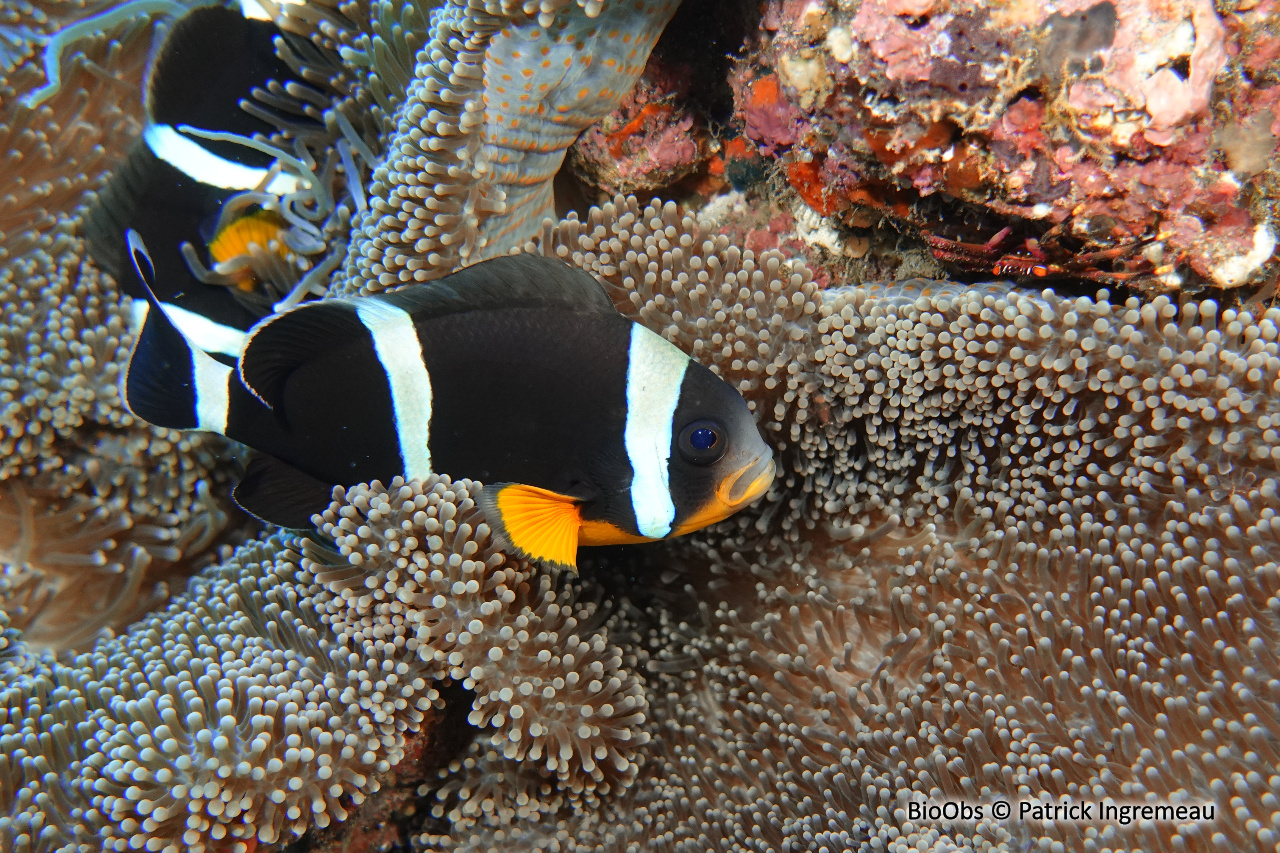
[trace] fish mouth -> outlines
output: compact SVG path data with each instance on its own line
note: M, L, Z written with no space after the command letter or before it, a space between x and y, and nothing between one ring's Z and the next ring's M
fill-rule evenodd
M671 535L684 535L725 519L764 494L772 483L776 469L772 451L766 450L725 478L717 485L714 494L707 503L675 529Z
M717 486L716 493L718 500L726 507L734 511L752 502L765 493L773 481L776 471L775 461L771 451L766 451L729 476Z

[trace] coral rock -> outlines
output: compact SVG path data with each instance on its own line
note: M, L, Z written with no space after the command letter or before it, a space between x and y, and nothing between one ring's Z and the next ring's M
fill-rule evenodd
M777 17L777 36L762 42L738 86L738 113L749 136L799 162L820 161L925 196L937 193L985 206L999 216L1062 223L1088 246L1105 247L1120 241L1157 238L1167 265L1188 262L1200 281L1226 288L1261 282L1276 273L1275 265L1252 248L1255 228L1275 230L1276 188L1260 176L1276 146L1271 133L1273 97L1265 71L1247 72L1272 50L1265 9L1241 9L1220 18L1210 0L1082 0L1045 4L989 4L960 0L871 0L798 4L774 1L769 14ZM1244 194L1255 199L1241 219L1216 202L1214 186L1225 177L1250 184ZM1204 219L1214 263L1168 225L1186 211ZM774 69L782 102L770 123L761 113L761 86ZM1160 288L1180 285L1183 276L1165 271L1147 285ZM1236 175L1230 176L1208 142L1215 133ZM856 201L848 186L832 186L836 192ZM826 201L814 208L825 214L836 206ZM812 204L817 192L801 193ZM1253 72L1262 85L1246 82Z
M650 195L670 187L699 168L706 156L707 135L701 121L684 102L689 84L688 69L675 68L651 58L644 74L618 108L584 132L570 150L569 166L579 178L608 198L618 194Z

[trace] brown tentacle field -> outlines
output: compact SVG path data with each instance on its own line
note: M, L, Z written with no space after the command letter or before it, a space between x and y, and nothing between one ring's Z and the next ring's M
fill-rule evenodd
M34 647L56 650L87 648L99 635L123 628L167 597L170 582L180 582L212 559L211 549L232 518L241 518L222 493L237 465L218 440L154 429L137 421L121 404L118 383L134 339L129 315L114 282L88 259L77 225L92 191L100 190L141 129L139 94L156 22L143 14L122 17L102 32L89 31L62 49L62 83L36 106L23 105L42 80L34 41L31 60L18 65L0 81L0 133L7 157L5 193L0 200L0 300L7 308L0 325L0 539L6 569L0 580L0 604ZM82 22L103 9L67 8L49 14L26 11L49 32Z
M34 111L13 105L42 80L31 60L6 70L0 118L11 149L27 157L20 191L2 200L0 418L0 850L259 851L297 840L315 851L377 843L418 850L1190 850L1275 848L1279 835L1280 566L1280 311L1196 300L1076 298L999 282L978 286L918 280L848 284L782 250L752 251L678 204L619 197L556 222L521 215L489 170L501 152L484 103L486 40L560 26L579 34L610 3L458 1L438 15L418 4L313 2L279 9L289 59L312 90L269 91L261 109L281 120L271 141L302 179L298 195L273 201L292 226L289 270L253 257L280 297L371 292L438 275L488 252L522 249L560 258L595 275L620 311L682 347L742 392L780 463L772 490L755 506L700 533L654 545L584 554L578 578L503 553L477 503L482 484L441 475L339 488L311 534L245 531L226 498L238 453L212 437L148 428L124 409L116 386L135 334L124 297L86 258L76 227L84 202L138 133L138 105L95 95L140 76L158 15L124 16L65 50L61 88ZM992 804L1061 801L1214 808L1214 816L1080 822L1000 819ZM911 803L963 802L986 810L971 819L912 819ZM666 4L639 4L636 21L666 20ZM501 400L488 400L479 417L512 417Z

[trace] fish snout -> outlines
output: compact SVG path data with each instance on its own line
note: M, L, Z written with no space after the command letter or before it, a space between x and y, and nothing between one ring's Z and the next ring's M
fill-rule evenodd
M766 447L745 464L726 477L717 488L717 496L722 504L735 511L757 499L766 492L773 480L776 472L776 466L772 451Z
M767 491L774 478L776 469L772 451L766 447L750 456L716 484L714 491L705 504L699 508L674 529L672 535L681 535L695 531L726 518L758 499Z

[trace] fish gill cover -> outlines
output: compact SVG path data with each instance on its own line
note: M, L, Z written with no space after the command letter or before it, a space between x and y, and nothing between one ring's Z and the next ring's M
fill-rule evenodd
M337 492L314 537L261 532L226 499L240 467L237 451L210 436L150 428L128 415L116 392L135 329L117 285L87 257L77 223L141 129L138 93L165 4L34 4L6 11L1 119L10 179L1 202L0 545L5 563L0 661L0 849L256 851L305 833L310 849L1055 849L1269 849L1277 846L1278 746L1280 311L1240 300L1237 284L1267 296L1276 185L1274 106L1274 3L1245 3L1221 17L1206 4L1072 4L1001 7L988 19L962 3L771 3L731 75L743 136L700 142L692 200L719 193L702 211L620 197L545 226L548 181L573 136L622 102L673 7L614 3L310 3L278 9L287 58L307 82L255 100L281 131L270 143L300 181L290 197L255 197L290 224L287 263L276 276L283 299L383 290L523 245L595 274L621 312L665 336L741 390L779 457L779 475L763 502L710 530L661 546L596 556L574 582L501 552L475 500L480 484L447 478L359 485ZM1214 804L1213 822L912 821L908 801L1104 799ZM1114 278L1110 258L1040 259L1035 204L1077 212L1063 240L1087 256L1098 210L1149 241L1147 277ZM1132 289L1115 301L1014 287L918 281L943 266L1062 270L1061 289L1102 280ZM538 82L542 59L564 47L599 78L505 113L501 67ZM909 246L910 229L942 210L978 231ZM1052 68L1002 102L997 72L1032 57ZM684 115L630 105L629 133L660 135ZM1164 58L1134 78L1127 63L1148 29ZM1016 150L1023 159L1027 205L999 161ZM60 47L60 85L48 89L41 45ZM994 215L1014 217L1014 244L989 243ZM869 123L859 138L824 131L850 114ZM1130 99L1102 110L1086 97L1110 86ZM1037 44L1036 53L987 49L996 30L1012 45ZM918 120L951 103L945 134ZM213 562L165 605L166 588ZM1218 300L1184 294L1198 274ZM1176 115L1158 93L1187 90ZM65 45L49 36L88 20ZM722 190L740 176L751 200ZM563 125L534 119L565 106ZM492 399L488 417L518 417Z

